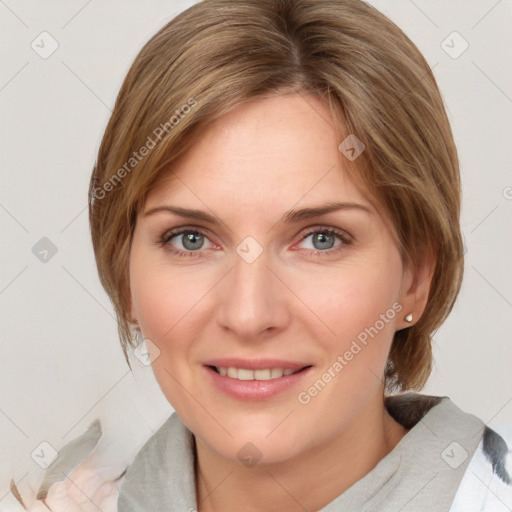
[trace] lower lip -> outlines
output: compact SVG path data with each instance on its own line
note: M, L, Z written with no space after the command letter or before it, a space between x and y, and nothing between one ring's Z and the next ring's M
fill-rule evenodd
M256 401L270 398L291 388L297 385L311 369L310 366L294 374L284 376L274 379L262 381L260 380L254 380L244 381L221 375L211 368L207 366L204 367L211 379L214 385L220 390L231 397L242 400L249 400Z

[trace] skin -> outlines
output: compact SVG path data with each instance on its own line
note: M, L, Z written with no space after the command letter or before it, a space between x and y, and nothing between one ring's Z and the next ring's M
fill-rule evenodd
M319 510L371 470L407 432L388 415L383 402L384 391L383 372L395 330L411 326L403 318L412 312L416 322L425 308L433 261L427 260L414 272L405 269L385 218L347 176L329 110L314 95L274 95L242 105L210 125L197 142L152 189L143 210L138 215L130 255L131 316L158 350L152 348L153 370L163 393L195 436L197 451L196 475L199 512ZM227 396L214 387L206 376L203 362L214 357L273 358L306 362L314 367L298 386L263 401L245 401ZM306 406L298 401L297 394L308 389L350 346L354 338L398 302L403 308ZM287 210L323 205L332 201L347 201L365 206L370 212L348 208L288 225L278 222ZM223 222L217 225L164 212L144 216L144 212L164 204L199 209L218 216ZM183 227L204 233L191 251L180 234L159 244L166 231ZM249 264L235 250L247 236L252 236L264 251ZM349 234L350 244L336 237L332 247L315 243L310 233L320 233L327 227ZM249 441L261 451L261 458L253 468L242 465L236 453ZM169 248L197 254L183 258L173 254Z

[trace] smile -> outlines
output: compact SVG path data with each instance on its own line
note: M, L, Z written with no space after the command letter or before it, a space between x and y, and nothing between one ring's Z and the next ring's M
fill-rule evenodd
M203 368L206 372L210 383L219 391L232 398L245 401L258 401L272 398L286 391L299 387L303 378L313 370L313 366L281 360L266 360L252 361L230 358L225 360L209 361L203 364Z
M230 378L245 381L253 381L251 380L266 381L271 380L294 374L299 372L304 368L296 369L285 369L281 368L261 369L256 370L231 367L222 367L212 366L213 369L222 376L226 376Z

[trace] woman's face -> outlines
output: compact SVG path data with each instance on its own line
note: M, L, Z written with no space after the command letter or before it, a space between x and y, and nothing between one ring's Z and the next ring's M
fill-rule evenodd
M394 332L406 326L404 318L412 309L411 278L403 269L400 255L383 218L347 177L329 110L313 96L295 94L252 101L216 121L149 194L144 210L138 215L130 256L130 280L133 318L138 322L154 359L153 370L163 392L183 421L203 444L226 458L272 462L289 459L337 438L382 405L383 371ZM315 216L311 209L322 209L340 203L339 207Z

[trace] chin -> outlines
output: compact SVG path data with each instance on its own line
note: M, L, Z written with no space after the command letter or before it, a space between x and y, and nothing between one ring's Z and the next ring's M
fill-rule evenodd
M304 451L310 448L312 442L311 433L315 426L308 429L308 425L301 423L301 428L295 419L292 421L293 411L287 419L287 415L280 412L272 414L265 410L259 422L257 414L249 415L241 413L238 418L234 417L222 424L231 435L209 423L194 424L189 427L210 449L227 459L240 462L246 465L246 459L252 460L259 464L270 464L283 462L299 455Z

